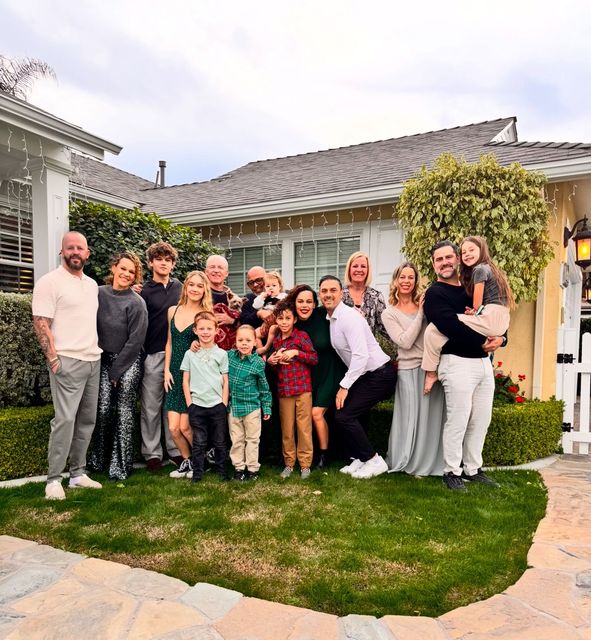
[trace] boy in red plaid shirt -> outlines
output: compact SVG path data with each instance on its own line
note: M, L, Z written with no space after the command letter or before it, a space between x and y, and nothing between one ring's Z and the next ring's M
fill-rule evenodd
M282 435L282 449L285 467L280 476L285 479L292 474L296 458L300 464L302 480L309 477L313 454L312 433L312 402L311 367L319 361L308 334L294 327L296 320L295 309L282 300L275 308L276 323L281 333L273 342L273 352L267 362L276 368L278 380L279 411Z

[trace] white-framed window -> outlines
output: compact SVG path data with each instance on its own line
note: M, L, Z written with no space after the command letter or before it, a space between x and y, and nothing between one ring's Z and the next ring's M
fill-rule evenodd
M316 288L321 277L325 275L333 275L341 279L347 260L352 253L360 250L360 235L339 238L312 240L294 243L294 257L293 278L294 284L305 283Z
M31 292L34 286L33 271L33 239L31 215L27 212L18 211L4 206L0 206L0 290L8 292L17 292L22 293Z
M229 276L227 280L228 286L238 295L249 291L246 284L246 275L248 270L254 266L260 266L269 271L277 271L281 273L282 269L282 244L274 244L272 245L259 246L233 247L227 251L225 256L228 261L229 267Z

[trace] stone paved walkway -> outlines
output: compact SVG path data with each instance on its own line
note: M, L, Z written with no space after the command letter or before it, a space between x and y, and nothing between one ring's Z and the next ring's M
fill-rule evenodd
M591 640L591 462L587 459L563 458L541 472L549 491L548 511L537 530L528 558L529 567L516 584L492 598L450 612L436 619L421 617L388 616L378 619L369 616L351 615L341 618L291 606L245 597L240 593L201 583L191 587L182 581L153 572L70 553L9 536L0 536L0 638L35 640L103 639L218 640Z

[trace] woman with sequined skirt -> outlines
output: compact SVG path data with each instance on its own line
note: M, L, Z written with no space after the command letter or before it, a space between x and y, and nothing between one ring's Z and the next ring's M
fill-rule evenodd
M133 462L133 434L138 390L140 386L142 371L141 351L147 329L148 317L145 301L130 288L142 280L142 267L139 258L132 252L123 252L114 256L111 262L111 274L106 280L107 284L99 288L99 303L97 322L99 345L102 349L98 408L96 425L87 457L87 467L97 472L107 469L110 479L123 480L129 476Z

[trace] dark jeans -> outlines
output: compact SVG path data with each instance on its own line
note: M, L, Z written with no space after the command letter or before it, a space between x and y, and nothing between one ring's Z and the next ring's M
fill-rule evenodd
M199 479L203 476L204 470L205 454L209 441L215 450L215 461L214 468L217 473L224 474L228 451L227 446L228 420L226 407L222 402L212 407L203 407L193 404L188 407L189 420L193 435L192 450L193 479Z
M376 452L369 440L363 425L363 420L371 408L380 401L390 398L394 395L397 377L397 373L393 363L388 363L374 371L363 374L350 388L343 408L335 411L335 426L343 435L351 456L365 462L373 457Z

